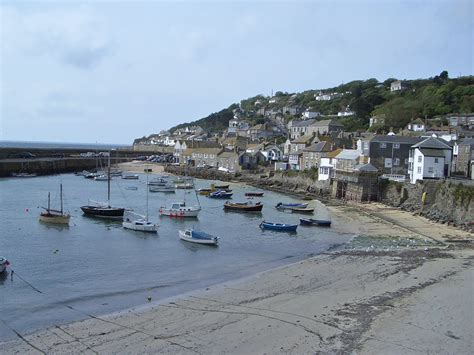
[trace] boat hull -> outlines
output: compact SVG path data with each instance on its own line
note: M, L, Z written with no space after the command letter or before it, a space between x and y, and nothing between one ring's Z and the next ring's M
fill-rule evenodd
M263 222L260 224L260 228L265 230L265 229L269 230L287 232L296 232L297 228L298 225L283 224L273 223Z
M0 273L3 273L10 264L8 260L2 257L0 257Z
M300 218L300 223L301 225L310 226L329 227L331 226L331 221L329 220L322 220L308 219Z
M179 231L179 236L181 240L188 242L199 244L208 245L212 245L217 246L218 244L218 239L217 237L213 237L209 239L201 239L193 238L187 235L186 234L184 231Z
M161 216L168 216L174 218L194 218L198 217L199 211L200 210L184 210L164 209L164 208L159 210L161 211L159 212Z
M156 233L158 229L158 225L150 223L146 224L137 224L133 222L123 222L122 225L125 229L133 230L136 231L152 233Z
M244 194L246 195L244 196L251 197L263 197L264 193L262 192L248 192Z
M60 224L67 224L68 226L70 219L70 215L58 215L43 213L41 213L39 219L40 221L45 223Z
M224 205L224 210L229 211L248 212L261 212L263 208L262 204L249 205L241 204L231 204L227 203L225 204Z
M81 209L85 215L95 217L113 219L118 219L123 218L124 213L125 209L123 208L92 206L82 206Z

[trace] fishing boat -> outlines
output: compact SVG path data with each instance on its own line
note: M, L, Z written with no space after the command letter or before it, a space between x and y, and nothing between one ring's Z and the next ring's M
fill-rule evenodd
M263 197L264 193L265 192L247 192L246 191L245 196L250 197Z
M137 174L122 174L122 179L131 180L137 180L139 179L139 175Z
M143 232L157 232L158 225L153 223L149 221L148 206L148 191L147 189L146 198L146 216L142 216L133 212L129 211L124 215L124 220L122 224L123 228ZM148 174L147 179L148 181Z
M112 175L110 176L122 176L123 172L119 170L112 170L110 174Z
M275 208L280 211L294 213L313 214L314 212L314 208L303 207L299 207L287 206L279 203L279 204L276 205Z
M167 185L157 186L153 185L149 186L149 191L152 192L158 192L171 193L175 193L175 189L174 185L169 184L165 184Z
M217 190L221 189L219 190L224 190L229 188L230 184L217 184L213 183L212 185L211 183L211 189Z
M166 179L159 177L160 178L156 178L148 182L148 185L151 186L163 186L169 184L169 183L168 179Z
M261 212L264 205L259 202L255 203L248 201L249 202L240 203L236 203L226 202L224 205L224 210L228 211L232 211L253 212Z
M0 257L0 273L3 273L10 264L10 262L5 258L4 257Z
M209 194L209 197L215 199L229 199L232 197L233 193L224 191L223 190L220 190L213 192Z
M311 226L330 227L331 225L331 220L327 220L313 219L308 219L300 218L300 225Z
M170 207L166 208L167 207L161 207L159 211L160 216L167 216L180 218L193 217L197 217L201 209L200 207L196 206L187 206L185 202L178 202L172 203Z
M202 188L196 191L200 194L199 195L207 196L212 192L214 191L212 189Z
M45 211L40 214L39 220L42 222L58 224L69 224L70 214L65 214L63 210L62 184L60 184L60 210L51 209L50 202L50 194L48 191L48 207L42 207Z
M89 179L93 179L101 174L93 172L88 172L84 174L83 173L84 178Z
M179 230L179 235L180 239L189 242L208 245L213 245L217 246L219 237L217 237L201 231L196 231L192 229L188 229L184 231Z
M80 207L84 214L88 216L104 218L111 219L122 219L124 214L125 209L118 207L112 207L110 204L110 155L109 153L108 162L108 170L107 177L108 175L107 184L107 203L94 202L88 205Z
M279 231L292 232L296 232L297 226L299 225L295 224L285 224L268 222L262 221L259 227L264 230L266 229L270 230Z

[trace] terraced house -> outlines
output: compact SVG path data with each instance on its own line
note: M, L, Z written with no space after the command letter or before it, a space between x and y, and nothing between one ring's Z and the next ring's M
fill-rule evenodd
M332 151L332 143L325 141L320 141L322 142L315 143L307 147L302 150L302 169L310 169L314 167L316 168L320 166L321 162L321 158L326 157L328 152Z
M186 163L195 166L203 166L218 167L218 154L224 150L221 148L187 148L182 154L182 159L183 163Z

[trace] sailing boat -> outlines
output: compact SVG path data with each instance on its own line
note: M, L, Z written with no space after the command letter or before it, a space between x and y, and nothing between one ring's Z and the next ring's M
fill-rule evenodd
M180 218L183 217L198 217L199 211L200 213L201 208L198 196L196 190L194 189L199 206L187 206L185 201L181 201L172 203L170 207L167 208L162 206L159 211L160 216L165 216L176 217ZM192 181L191 183L194 188L194 184Z
M42 207L46 210L40 214L39 220L42 222L52 223L59 224L69 224L70 216L69 214L65 214L63 211L62 185L60 184L60 211L51 209L50 202L50 194L48 191L48 207Z
M122 226L126 229L145 232L157 232L158 225L153 223L148 220L148 189L146 189L146 214L145 218L142 216L132 212L128 212L124 217L124 222L123 220ZM148 183L148 174L147 176L147 185Z
M108 187L107 194L107 204L101 203L94 202L96 203L90 205L82 206L81 209L85 215L94 217L98 217L112 219L116 219L123 218L124 213L125 209L124 208L114 207L110 206L110 175L111 177L110 170L110 153L108 157L107 186Z

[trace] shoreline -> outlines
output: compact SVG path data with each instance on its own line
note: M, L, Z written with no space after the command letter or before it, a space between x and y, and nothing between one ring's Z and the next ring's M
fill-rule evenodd
M469 286L474 260L473 235L451 226L437 224L419 216L391 207L376 203L368 205L332 204L326 206L333 217L333 231L374 238L387 239L403 236L422 240L430 238L429 247L409 247L398 250L358 245L348 249L336 247L317 255L296 262L135 307L108 314L45 329L26 335L21 339L0 343L0 349L5 353L71 352L140 353L144 352L219 353L291 352L296 353L318 352L405 353L424 351L442 352L451 351L462 353L473 346L469 334L474 329L472 309L467 308L472 291ZM450 305L453 296L448 290L459 290L455 305ZM405 340L408 335L402 325L409 322L411 343ZM437 308L437 312L427 312L425 304ZM465 313L455 311L456 306L463 307ZM445 321L454 314L458 317L452 321Z

